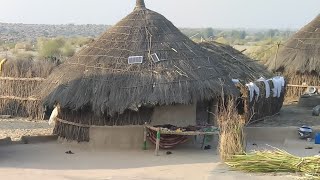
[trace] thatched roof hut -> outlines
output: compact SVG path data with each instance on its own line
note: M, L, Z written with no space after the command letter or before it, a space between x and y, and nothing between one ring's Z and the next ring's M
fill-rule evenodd
M155 106L160 107L175 105L190 105L214 99L222 94L233 96L238 95L238 90L234 85L229 74L225 69L218 56L214 56L180 32L174 25L163 16L146 8L143 0L137 0L135 10L107 31L87 47L76 54L57 68L53 72L34 94L43 100L45 106L51 108L58 102L62 110L59 118L66 120L56 126L56 133L63 137L80 141L88 141L89 137L87 127L72 127L83 125L124 125L143 124L150 121L152 114L163 115L166 109L161 109L157 112L152 113Z
M271 88L275 88L272 79L275 75L268 71L266 67L260 64L256 61L248 57L241 52L228 45L223 44L213 41L207 42L201 42L200 45L207 50L213 53L212 55L220 57L220 60L224 67L229 73L229 74L233 79L237 79L241 82L237 86L241 92L241 97L243 104L244 111L246 116L246 120L256 121L261 119L265 117L274 115L278 113L283 105L284 97L286 90L285 88L282 89L280 97L266 96L266 84L262 81L256 81L262 77L266 80ZM250 101L250 97L248 89L245 84L253 82L258 86L260 90L260 97L255 100L257 101Z
M300 85L304 83L315 86L319 85L320 77L320 14L315 19L305 26L290 38L285 44L281 45L278 54L270 58L266 64L269 70L279 72L284 74L288 79L288 83L296 85ZM288 91L288 95L292 95L295 96L299 95L302 91L298 91L293 89Z
M84 49L79 52L58 67L54 71L39 88L34 94L42 100L47 108L52 109L57 102L59 104L60 110L54 132L61 137L71 140L84 141L93 141L104 137L108 138L116 136L102 133L118 133L117 137L124 141L128 139L138 137L141 133L137 131L137 137L131 134L121 138L129 130L124 131L110 129L111 126L141 125L146 122L154 125L169 124L180 126L211 124L213 120L212 113L217 105L219 96L239 96L239 89L232 83L232 78L238 78L244 81L252 81L264 76L269 77L269 73L246 61L239 60L233 56L241 56L236 53L231 55L220 49L218 53L212 53L213 49L204 48L200 45L192 41L178 30L174 25L163 16L146 8L143 0L137 0L135 10ZM113 142L106 139L101 143ZM109 127L108 131L100 129Z

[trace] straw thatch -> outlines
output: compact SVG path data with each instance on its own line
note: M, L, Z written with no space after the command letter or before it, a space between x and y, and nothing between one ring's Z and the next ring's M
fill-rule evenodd
M294 35L284 44L280 46L279 53L274 56L270 58L266 64L269 70L279 72L286 76L288 80L289 84L300 85L303 83L310 85L317 86L319 85L320 75L320 14L316 18L300 30ZM300 95L304 91L300 89L288 90L287 96L296 96Z
M40 88L36 95L44 99L45 105L51 107L57 102L64 108L74 111L90 105L90 110L98 115L112 115L123 112L128 109L137 110L140 106L168 105L176 103L183 104L189 104L194 101L201 101L215 98L224 89L226 95L236 95L237 91L227 73L219 62L219 57L214 57L207 51L184 35L169 21L163 16L146 8L143 1L138 0L137 5L133 12L111 28L94 42L71 58L54 71ZM143 64L128 64L128 56L144 56ZM149 56L153 53L157 53L161 61L156 64Z
M254 121L262 119L265 117L274 115L278 113L283 105L284 97L286 90L285 88L282 90L280 98L271 96L266 98L265 90L266 88L263 82L256 82L260 77L264 77L266 79L273 77L274 75L270 72L262 65L251 59L243 54L237 50L228 45L221 44L213 41L208 42L201 42L200 44L215 55L219 55L221 59L220 63L223 63L226 70L228 70L230 76L235 79L239 79L241 83L238 86L241 92L241 99L242 104L237 107L243 109L243 113L247 122L250 121ZM260 96L255 98L251 103L247 86L246 88L245 83L249 83L249 82L253 82L259 87L260 91ZM268 81L272 90L273 84L271 80Z
M224 68L228 71L230 76L235 79L239 79L241 81L248 83L248 82L252 82L260 78L260 77L269 78L273 76L273 74L268 71L264 66L249 58L239 51L228 45L226 45L213 41L209 41L211 42L201 42L200 45L207 50L211 52L213 56L217 56L220 57L220 61L224 66Z
M36 118L40 118L43 112L40 112L41 106L39 101L33 98L29 98L33 92L51 72L55 66L55 64L51 62L47 61L21 60L8 60L3 66L1 70L0 77L0 114L3 114L15 116Z

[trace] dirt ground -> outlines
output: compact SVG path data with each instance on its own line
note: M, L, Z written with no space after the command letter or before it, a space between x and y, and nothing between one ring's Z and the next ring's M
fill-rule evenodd
M147 151L137 150L130 151L108 150L104 149L98 150L93 150L86 146L82 145L60 144L53 142L42 144L32 144L0 145L0 176L7 180L19 180L23 177L24 180L99 180L149 180L153 179L164 180L178 179L197 180L235 180L268 180L271 178L277 180L295 179L298 177L293 175L253 174L249 174L231 171L226 166L222 165L216 152L212 150L208 151L202 150L196 148L176 149L172 151L173 155L166 155L163 150L160 156L154 156L152 149ZM320 117L313 117L311 114L311 109L300 108L295 105L285 105L279 116L251 125L254 127L279 127L309 125L312 126L320 126ZM19 140L22 135L47 135L52 133L52 127L49 126L46 121L32 121L21 119L0 119L0 138L10 137L15 140ZM304 146L292 149L292 153L303 156L300 152L305 152ZM317 145L313 150L308 151L308 155L316 155L320 149ZM264 142L255 142L260 148L265 149ZM288 150L288 146L284 147L273 145L276 147ZM76 154L69 154L64 153L70 150ZM256 147L249 147L251 149Z
M16 141L20 139L22 135L23 136L27 136L30 135L34 136L39 135L48 135L52 134L53 128L54 127L49 126L47 122L48 121L34 121L24 118L11 118L7 119L0 119L0 139L6 138L7 137L11 137L11 139Z
M320 117L318 116L312 116L312 108L299 107L295 104L290 104L292 105L285 105L280 112L280 115L272 117L258 123L251 124L250 126L253 127L282 127L295 126L299 127L303 125L313 126L320 126Z
M162 151L160 156L154 156L153 150L143 151L136 150L134 151L96 150L94 151L82 145L71 145L51 143L45 144L36 144L20 145L0 146L0 176L7 180L19 180L23 177L24 180L121 180L210 180L268 180L271 178L277 180L293 179L294 177L290 175L279 175L275 176L270 174L266 175L262 174L258 175L233 172L220 163L216 152L211 150L207 151L195 148L179 149L173 150L171 155L167 155ZM70 150L76 154L64 154Z

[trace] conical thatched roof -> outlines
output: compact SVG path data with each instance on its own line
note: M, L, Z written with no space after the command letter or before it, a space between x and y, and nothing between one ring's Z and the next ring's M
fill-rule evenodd
M276 71L280 70L289 73L311 73L315 72L319 74L320 72L320 14L315 19L300 30L288 40L285 44L281 46L277 57L272 57L267 63L268 68L271 70Z
M213 53L212 55L215 56L219 56L221 61L219 62L223 64L225 69L229 72L229 74L232 78L241 80L244 82L251 82L255 81L261 77L268 78L272 77L272 73L269 72L266 68L266 67L251 59L239 51L228 45L226 45L213 41L209 41L211 42L201 42L200 45L204 48Z
M140 106L167 105L176 103L187 104L196 101L211 99L222 94L222 88L225 94L235 96L238 92L227 73L219 62L220 57L216 57L181 33L174 25L163 16L146 8L142 0L137 0L137 4L133 12L119 22L86 48L82 50L57 68L43 84L35 94L44 100L44 104L51 107L58 102L62 108L67 108L71 110L77 110L89 106L94 113L99 114L106 113L110 115L122 112L127 109L137 110ZM143 56L143 62L139 64L127 64L130 56ZM154 62L150 55L154 53L158 55L160 62Z

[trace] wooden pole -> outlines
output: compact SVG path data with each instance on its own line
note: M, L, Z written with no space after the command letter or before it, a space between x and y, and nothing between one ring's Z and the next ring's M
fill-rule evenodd
M155 155L158 156L159 156L160 141L161 133L160 132L160 128L158 128L157 131L156 144Z
M143 146L143 150L147 150L147 126L146 128L147 123L145 121L144 132L144 139Z
M276 63L278 55L280 46L281 44L281 42L279 42L277 43L277 47L276 54L274 59L275 67L275 72L277 73L277 66L276 68L277 65L277 61ZM277 75L278 75L279 74L277 74Z

